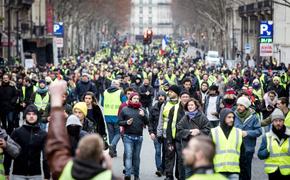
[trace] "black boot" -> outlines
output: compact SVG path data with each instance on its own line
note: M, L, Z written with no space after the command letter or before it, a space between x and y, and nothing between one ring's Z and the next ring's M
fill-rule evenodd
M131 177L129 176L125 176L124 180L131 180Z
M117 157L117 154L114 146L110 146L109 149L109 154L112 158Z

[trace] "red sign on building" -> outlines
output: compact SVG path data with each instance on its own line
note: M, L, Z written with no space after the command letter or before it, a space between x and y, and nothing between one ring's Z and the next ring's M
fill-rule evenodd
M47 34L49 35L53 35L53 31L54 25L53 27L54 22L54 18L53 7L52 2L51 4L50 0L46 0L46 20Z

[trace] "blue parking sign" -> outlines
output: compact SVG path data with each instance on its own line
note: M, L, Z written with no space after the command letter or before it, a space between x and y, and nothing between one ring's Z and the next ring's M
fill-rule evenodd
M273 38L273 21L260 21L260 37L263 38Z
M61 22L57 22L59 23L54 23L54 36L56 36L63 37L64 33L63 23Z

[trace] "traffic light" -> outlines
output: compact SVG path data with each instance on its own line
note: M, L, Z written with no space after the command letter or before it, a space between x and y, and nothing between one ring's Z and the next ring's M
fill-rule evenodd
M148 44L148 45L152 43L153 31L151 30L147 30L144 34L143 40L143 44Z

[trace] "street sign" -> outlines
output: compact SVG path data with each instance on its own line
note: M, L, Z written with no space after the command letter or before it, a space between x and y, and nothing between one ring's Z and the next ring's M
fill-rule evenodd
M55 37L54 40L57 48L63 48L63 38Z
M260 56L263 57L271 57L273 54L273 44L271 43L261 43L260 46Z
M260 21L260 37L263 38L272 38L273 36L273 21Z
M246 54L250 54L251 50L251 48L250 44L245 44L245 52Z
M54 23L54 36L56 36L63 37L64 33L63 22L57 22L59 23Z
M273 39L271 38L260 38L260 43L273 43Z

